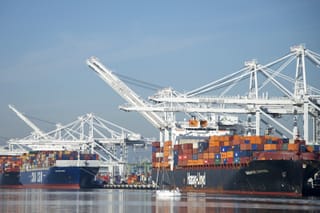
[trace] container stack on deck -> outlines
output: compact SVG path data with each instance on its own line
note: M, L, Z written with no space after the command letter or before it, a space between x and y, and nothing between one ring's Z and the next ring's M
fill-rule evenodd
M19 171L21 166L22 166L22 160L20 156L16 156L4 155L5 156L0 156L0 173L9 172L17 172Z
M24 170L50 167L55 165L56 160L78 160L78 156L80 157L80 160L99 160L99 156L96 154L84 154L82 153L78 155L77 151L34 151L17 156L0 156L0 173L7 172Z
M152 144L152 156L153 168L169 168L169 161L173 158L173 165L176 167L211 166L235 165L240 164L245 164L253 160L295 160L302 159L306 160L319 159L320 149L320 145L306 145L304 140L296 140L289 143L289 139L283 139L272 136L245 136L235 135L231 136L211 136L204 140L200 140L196 142L188 143L184 142L173 146L171 141L165 141L162 148L159 141Z

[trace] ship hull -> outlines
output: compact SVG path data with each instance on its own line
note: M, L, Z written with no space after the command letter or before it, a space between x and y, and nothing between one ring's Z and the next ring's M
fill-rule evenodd
M88 188L97 187L95 180L95 176L100 168L96 167L50 167L50 168L16 172L7 172L1 174L0 183L0 188L38 188L61 189L73 189Z
M196 166L192 167L176 168L172 171L159 171L154 167L152 174L155 181L158 175L158 182L178 187L183 191L204 192L212 193L235 194L247 194L281 196L292 196L315 195L319 195L320 188L316 184L318 180L315 180L320 167L318 161L306 161L300 160L296 161L290 160L256 160L246 164L221 165L205 166Z

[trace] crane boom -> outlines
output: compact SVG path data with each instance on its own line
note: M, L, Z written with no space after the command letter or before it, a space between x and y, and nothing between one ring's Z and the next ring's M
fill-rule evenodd
M138 107L147 107L148 105L149 104L140 97L133 91L122 81L108 69L95 57L91 57L86 61L88 66L94 70L99 76L102 79L114 90L124 99L131 104ZM159 129L163 129L167 127L167 123L156 113L151 111L144 112L146 111L140 111L140 115L141 114L155 127Z
M30 127L35 131L35 133L41 137L46 139L47 137L47 135L41 131L38 127L25 116L11 105L8 105L11 110L16 113L19 118L21 119Z

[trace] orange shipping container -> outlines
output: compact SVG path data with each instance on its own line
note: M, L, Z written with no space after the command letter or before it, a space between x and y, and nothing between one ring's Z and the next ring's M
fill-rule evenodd
M277 144L264 144L264 150L268 151L269 149L269 151L272 150L277 150Z
M220 154L222 159L226 159L227 157L227 152L221 152Z
M204 160L202 159L198 159L197 162L198 165L203 165L204 164Z
M193 166L198 165L196 166L200 165L203 165L204 164L204 160L202 159L198 159L200 160L188 160L187 163L188 166Z
M233 145L238 145L242 143L242 141L237 139L237 141L235 138L232 142Z
M252 144L263 144L265 141L264 136L251 136L251 139L250 140Z
M194 119L190 119L192 120L189 120L189 126L192 127L197 127L199 125L199 121Z
M187 160L187 165L195 165L195 160Z
M233 136L226 135L224 136L220 136L220 140L225 141L232 141L233 137Z
M164 146L171 146L172 145L172 141L165 141L164 144Z
M168 151L164 151L163 154L165 156L169 156L170 154L170 152Z
M227 154L227 158L233 158L234 156L234 152L232 151L228 151Z
M214 159L215 155L214 153L209 153L208 155L209 159Z
M219 136L213 135L211 135L209 139L209 141L219 141Z
M220 145L220 141L211 141L210 139L209 143L209 147L214 147L215 146L219 147Z
M208 159L209 157L209 153L204 153L203 156L204 159Z
M307 145L306 148L308 152L313 152L314 151L314 147L310 145Z
M244 151L245 150L251 150L251 146L252 148L251 144L240 144L240 150Z
M172 150L171 146L164 146L163 149L164 151L168 151Z
M239 135L233 135L233 140L243 140L243 136Z
M164 168L169 167L169 163L167 162L162 162L161 164L161 168L162 167Z
M207 127L208 123L206 120L200 120L200 126L203 127Z
M230 141L224 141L223 144L223 146L230 146Z
M298 151L299 149L299 144L288 144L288 150L291 151Z
M153 162L152 164L153 168L160 168L161 166L160 162Z

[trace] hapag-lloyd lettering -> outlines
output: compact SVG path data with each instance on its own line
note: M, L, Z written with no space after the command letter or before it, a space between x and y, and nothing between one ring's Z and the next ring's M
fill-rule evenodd
M202 185L200 186L206 185L206 176L205 171L202 176L199 171L196 175L191 175L189 171L187 174L187 185L194 185L192 186L198 185Z

